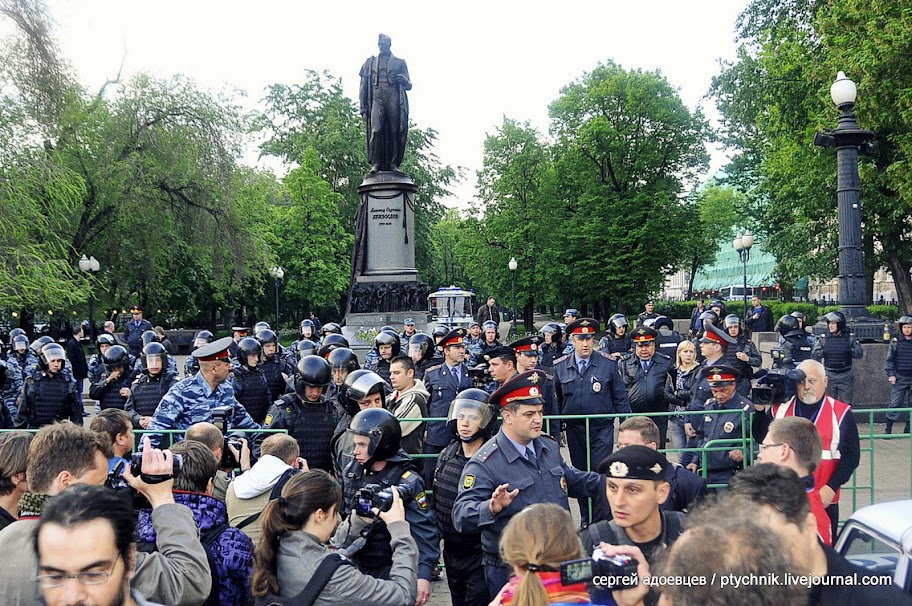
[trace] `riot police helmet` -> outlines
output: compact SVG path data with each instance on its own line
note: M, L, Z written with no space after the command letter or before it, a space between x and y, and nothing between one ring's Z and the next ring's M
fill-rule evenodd
M101 346L112 346L117 344L116 340L112 334L106 333L102 333L98 335L96 342L100 350Z
M901 330L902 326L908 324L912 324L912 316L908 315L903 315L897 320L897 324Z
M726 330L731 327L736 326L740 328L742 327L741 318L735 314L727 314L724 319L724 327Z
M795 310L788 315L790 315L798 320L798 329L803 330L806 324L806 317L804 313L798 310Z
M340 325L334 322L330 322L322 326L321 331L321 335L324 336L331 334L342 334L342 330Z
M837 332L841 332L846 329L847 323L846 316L840 311L833 311L826 314L824 318L828 324L833 323L837 324Z
M719 318L723 318L727 315L726 311L726 307L725 303L721 300L712 300L708 306L709 309L714 311L718 310L716 313L718 314Z
M401 440L401 428L399 422L391 412L382 408L370 408L359 412L351 419L348 432L352 434L367 437L369 441L367 449L368 458L363 464L364 469L369 469L375 461L384 461L390 458L399 451Z
M341 334L331 333L325 336L317 354L325 358L332 351L340 347L350 347L349 342Z
M374 342L378 352L379 352L381 346L391 346L391 358L398 356L401 350L401 341L399 336L394 332L381 332L376 335Z
M32 341L30 345L30 349L37 354L39 354L44 346L48 344L55 343L52 337L45 335L38 338Z
M459 392L450 405L448 414L447 427L455 438L462 442L472 442L481 437L487 440L490 436L489 428L493 427L492 420L494 416L493 408L488 404L489 394L483 390L476 388L471 388ZM460 433L461 425L465 430ZM474 428L474 432L468 433ZM468 427L464 426L467 422Z
M253 332L256 336L256 334L263 330L271 330L271 327L268 322L260 321L253 325Z
M627 327L629 324L626 318L622 313L616 313L609 317L608 324L609 330L612 335L617 335L617 330L622 327Z
M130 364L130 356L127 350L123 346L115 345L105 351L102 358L106 370L109 374L118 368L128 371Z
M141 341L143 346L147 345L154 342L160 342L160 339L157 333L153 330L146 330L141 335Z
M262 345L269 343L278 345L279 341L278 336L275 331L267 328L259 331L255 333L255 337L258 342Z
M437 324L432 331L432 337L435 344L439 343L439 340L444 336L450 332L450 328L445 325L441 324ZM486 321L485 325L482 325L482 331L487 329L483 327L488 323Z
M19 352L23 352L28 349L29 345L28 337L24 333L19 335L15 336L12 340L11 346L13 350Z
M42 370L46 372L51 372L49 366L51 361L59 360L63 361L65 365L66 357L64 347L52 341L42 346L39 353L38 353L39 365Z
M711 310L704 310L698 317L698 321L701 326L707 321L718 327L720 322L720 318L718 314L710 309Z
M149 373L148 359L158 357L161 362L160 370L165 368L167 355L167 351L163 345L159 342L153 342L144 346L141 352L141 366L142 370L147 376Z
M207 330L200 330L195 336L193 342L193 350L204 345L210 343L214 340L214 336L212 332Z
M658 330L662 328L665 328L670 331L674 331L674 326L672 320L666 316L660 314L655 320L653 326L654 329Z
M435 342L433 338L425 333L417 332L411 336L408 342L408 355L416 364L420 362L429 360L433 357L435 350Z
M360 369L360 364L354 351L349 348L344 347L340 347L331 351L326 358L332 370L343 369L350 373Z
M310 339L314 336L314 332L315 326L312 320L308 319L300 321L299 328L299 333L302 339Z
M256 356L257 360L257 366L262 360L262 345L259 340L251 337L244 337L237 342L237 359L239 364L245 368L250 368L249 359L250 356Z
M799 320L792 315L783 315L779 320L776 327L777 332L784 338L796 335L800 333Z
M397 332L395 328L393 326L389 325L383 325L379 330L379 332L390 332L395 333Z
M309 339L301 339L295 346L295 354L297 361L308 355L318 355L318 348L316 343Z
M350 373L344 381L340 391L340 402L345 410L352 415L357 414L360 409L358 402L374 394L379 395L381 408L386 406L386 382L375 372L365 369L360 369Z
M22 335L26 335L25 331L21 328L16 327L9 331L9 342L10 346L12 346L14 339L18 336Z
M643 323L643 326L651 328L654 328L654 325L656 321L656 318L648 318L650 319L646 319Z
M563 332L560 326L557 323L551 322L544 325L539 331L539 333L543 338L550 334L552 344L557 343L562 339Z
M306 401L306 387L316 387L321 389L321 393L325 393L332 379L332 371L329 362L325 359L316 355L310 355L299 360L295 368L294 378L295 392L302 401Z

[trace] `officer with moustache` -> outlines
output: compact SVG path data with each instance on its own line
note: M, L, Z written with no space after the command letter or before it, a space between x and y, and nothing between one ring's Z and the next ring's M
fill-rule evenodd
M554 371L556 392L562 415L631 414L627 393L615 362L605 354L594 351L594 338L599 322L590 318L581 318L566 326L575 352L554 360ZM587 470L595 469L602 460L612 453L614 444L614 418L602 418L587 419L581 418L565 420L571 461L576 468ZM589 499L581 499L579 503L583 524L589 524Z
M518 373L526 372L537 369L546 372L546 379L543 383L542 390L544 405L544 415L549 418L545 419L546 427L546 432L557 440L561 440L561 422L557 417L560 413L557 403L553 377L544 369L539 365L539 354L544 338L539 335L533 335L514 341L508 345L514 350L516 357L516 369Z
M664 388L673 364L671 358L665 354L657 351L656 342L659 333L653 328L646 326L641 326L633 332L632 340L635 348L634 352L622 355L618 363L618 368L627 392L630 409L637 414L665 412L669 409L665 399ZM652 417L659 430L659 446L663 448L666 442L668 416Z

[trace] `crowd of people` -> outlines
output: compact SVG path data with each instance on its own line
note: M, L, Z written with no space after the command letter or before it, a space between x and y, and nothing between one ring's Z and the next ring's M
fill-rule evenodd
M123 337L105 331L97 340L98 353L80 363L81 350L13 334L3 364L4 428L30 429L0 434L0 546L24 555L0 572L12 604L292 604L307 596L315 603L427 604L442 563L453 605L578 603L617 604L863 603L861 589L889 604L911 601L894 587L801 586L685 587L666 580L717 573L829 576L864 572L831 550L839 516L839 491L858 465L861 448L851 409L851 381L845 378L858 348L839 315L828 316L831 335L815 340L791 314L773 323L758 300L746 324L779 331L781 338L768 400L762 400L764 368L742 321L716 300L696 315L684 336L649 303L631 327L624 315L612 315L599 342L600 323L568 308L562 322L502 345L491 305L469 328L440 327L425 335L413 320L380 329L363 367L337 324L302 321L297 341L285 349L268 323L233 327L231 338L200 330L180 380L176 361L138 308ZM912 386L912 317L902 316L887 367L897 409ZM82 374L90 380L89 395L98 403L89 428L83 428ZM615 565L624 583L604 585L591 572ZM579 504L580 525L571 521L570 498Z

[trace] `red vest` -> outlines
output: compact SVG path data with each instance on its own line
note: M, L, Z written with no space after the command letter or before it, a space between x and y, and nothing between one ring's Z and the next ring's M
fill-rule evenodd
M813 421L819 433L823 447L821 461L814 473L816 491L826 484L833 474L839 463L841 456L840 447L840 425L844 418L851 410L850 406L829 396L825 396ZM773 417L777 419L795 415L795 406L796 398L792 397L789 401L784 404L773 406ZM840 490L836 489L833 500L834 504L839 501Z

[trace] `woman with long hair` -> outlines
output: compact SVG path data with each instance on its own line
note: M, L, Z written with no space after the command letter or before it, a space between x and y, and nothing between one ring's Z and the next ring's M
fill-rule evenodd
M696 347L693 341L685 340L678 345L676 356L676 363L669 375L666 385L665 392L666 399L669 403L669 412L683 413L692 399L692 389L699 376L700 365L698 364ZM687 437L685 433L684 426L686 419L684 414L676 414L669 418L668 434L671 438L674 449L681 449L687 447Z
M288 599L302 593L323 560L335 552L327 546L338 525L342 492L338 482L323 470L311 470L294 476L283 488L281 497L270 502L263 511L262 535L255 551L255 562L251 585L251 593L259 604L267 603L270 594ZM386 523L391 539L393 561L389 580L379 579L363 574L353 565L344 563L336 569L314 603L321 606L340 604L388 605L415 604L417 592L418 549L405 519L404 507L397 490L392 490L393 502L388 511L375 513Z

